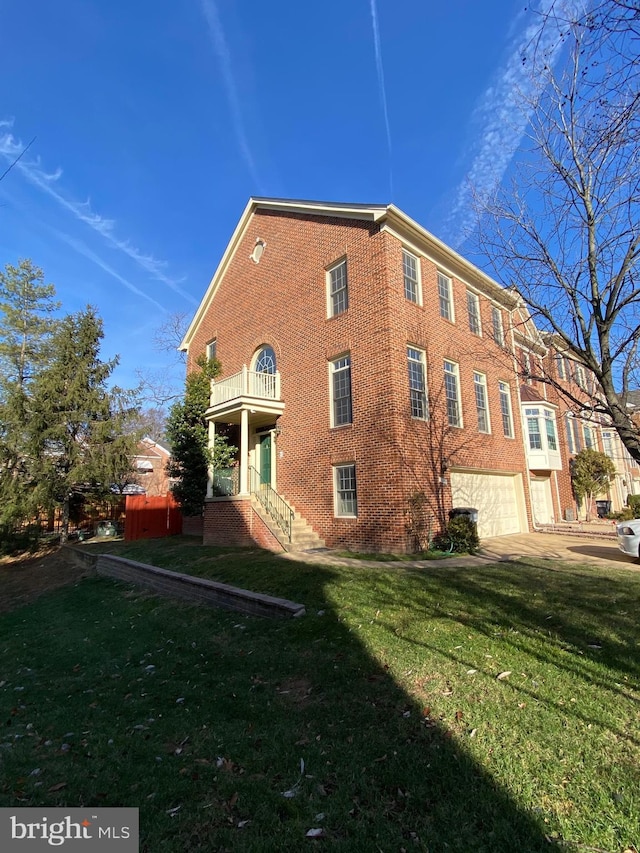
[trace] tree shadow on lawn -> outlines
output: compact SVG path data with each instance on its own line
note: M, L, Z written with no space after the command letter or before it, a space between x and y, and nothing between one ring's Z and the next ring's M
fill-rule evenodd
M6 752L9 783L0 787L0 805L140 806L141 853L164 851L297 851L307 843L306 830L322 827L326 844L354 851L449 851L491 853L560 849L544 835L554 829L538 815L526 813L462 747L466 725L456 718L435 720L393 680L388 667L369 653L357 631L334 603L341 594L330 569L273 560L273 572L307 588L308 616L289 622L268 621L160 600L105 579L89 579L2 618L0 628L15 635L12 660L2 662L8 682L1 703L15 702L15 672L26 666L46 681L46 706L32 703L29 686L20 695L21 709L12 719L11 733L24 733L17 746ZM70 772L49 775L44 737L57 743L69 725L67 709L72 706L85 741L51 758L56 769L68 764ZM43 769L39 788L28 773L35 764ZM51 782L68 779L65 790L49 792ZM157 741L172 743L168 754ZM104 731L105 713L111 746Z
M398 590L408 587L380 581L386 587L378 589L381 608L407 606L421 609L427 619L449 618L452 603L461 607L455 618L491 639L499 637L502 644L527 653L540 661L585 679L594 687L602 687L638 702L623 685L612 683L609 671L614 670L622 681L626 676L632 680L628 686L637 688L640 677L640 657L638 653L638 600L640 596L640 576L615 577L586 566L556 568L543 561L521 559L487 567L427 568L410 588L410 599L398 600ZM466 666L477 666L477 661L459 659ZM573 652L559 659L558 650ZM447 608L440 605L446 591Z

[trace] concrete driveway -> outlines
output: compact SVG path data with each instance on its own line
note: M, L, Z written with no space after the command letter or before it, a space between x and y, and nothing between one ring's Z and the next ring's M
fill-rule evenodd
M482 539L481 544L481 552L483 556L501 560L528 557L555 559L628 569L640 572L640 561L621 552L618 547L616 538L603 536L596 538L574 534L566 535L551 533L529 533Z

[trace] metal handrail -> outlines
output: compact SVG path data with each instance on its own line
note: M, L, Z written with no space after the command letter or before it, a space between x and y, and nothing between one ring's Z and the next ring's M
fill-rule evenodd
M269 483L262 482L259 472L253 466L249 466L250 482L250 492L260 503L269 516L286 535L290 544L292 539L292 528L294 517L294 511L284 498L275 491Z

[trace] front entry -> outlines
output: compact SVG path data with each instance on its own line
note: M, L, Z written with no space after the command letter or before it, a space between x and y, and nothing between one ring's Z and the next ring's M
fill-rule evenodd
M260 437L260 480L261 484L271 484L271 459L272 439L271 432L268 432Z

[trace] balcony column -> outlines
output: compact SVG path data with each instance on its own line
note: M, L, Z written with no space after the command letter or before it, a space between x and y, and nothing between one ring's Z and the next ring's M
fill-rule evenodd
M240 495L245 495L249 493L248 482L249 432L249 411L244 407L241 412L240 458L240 468L239 491Z
M208 469L207 483L206 498L213 498L213 484L214 472L213 465L210 465ZM208 423L208 449L212 451L215 443L215 422L211 420Z

